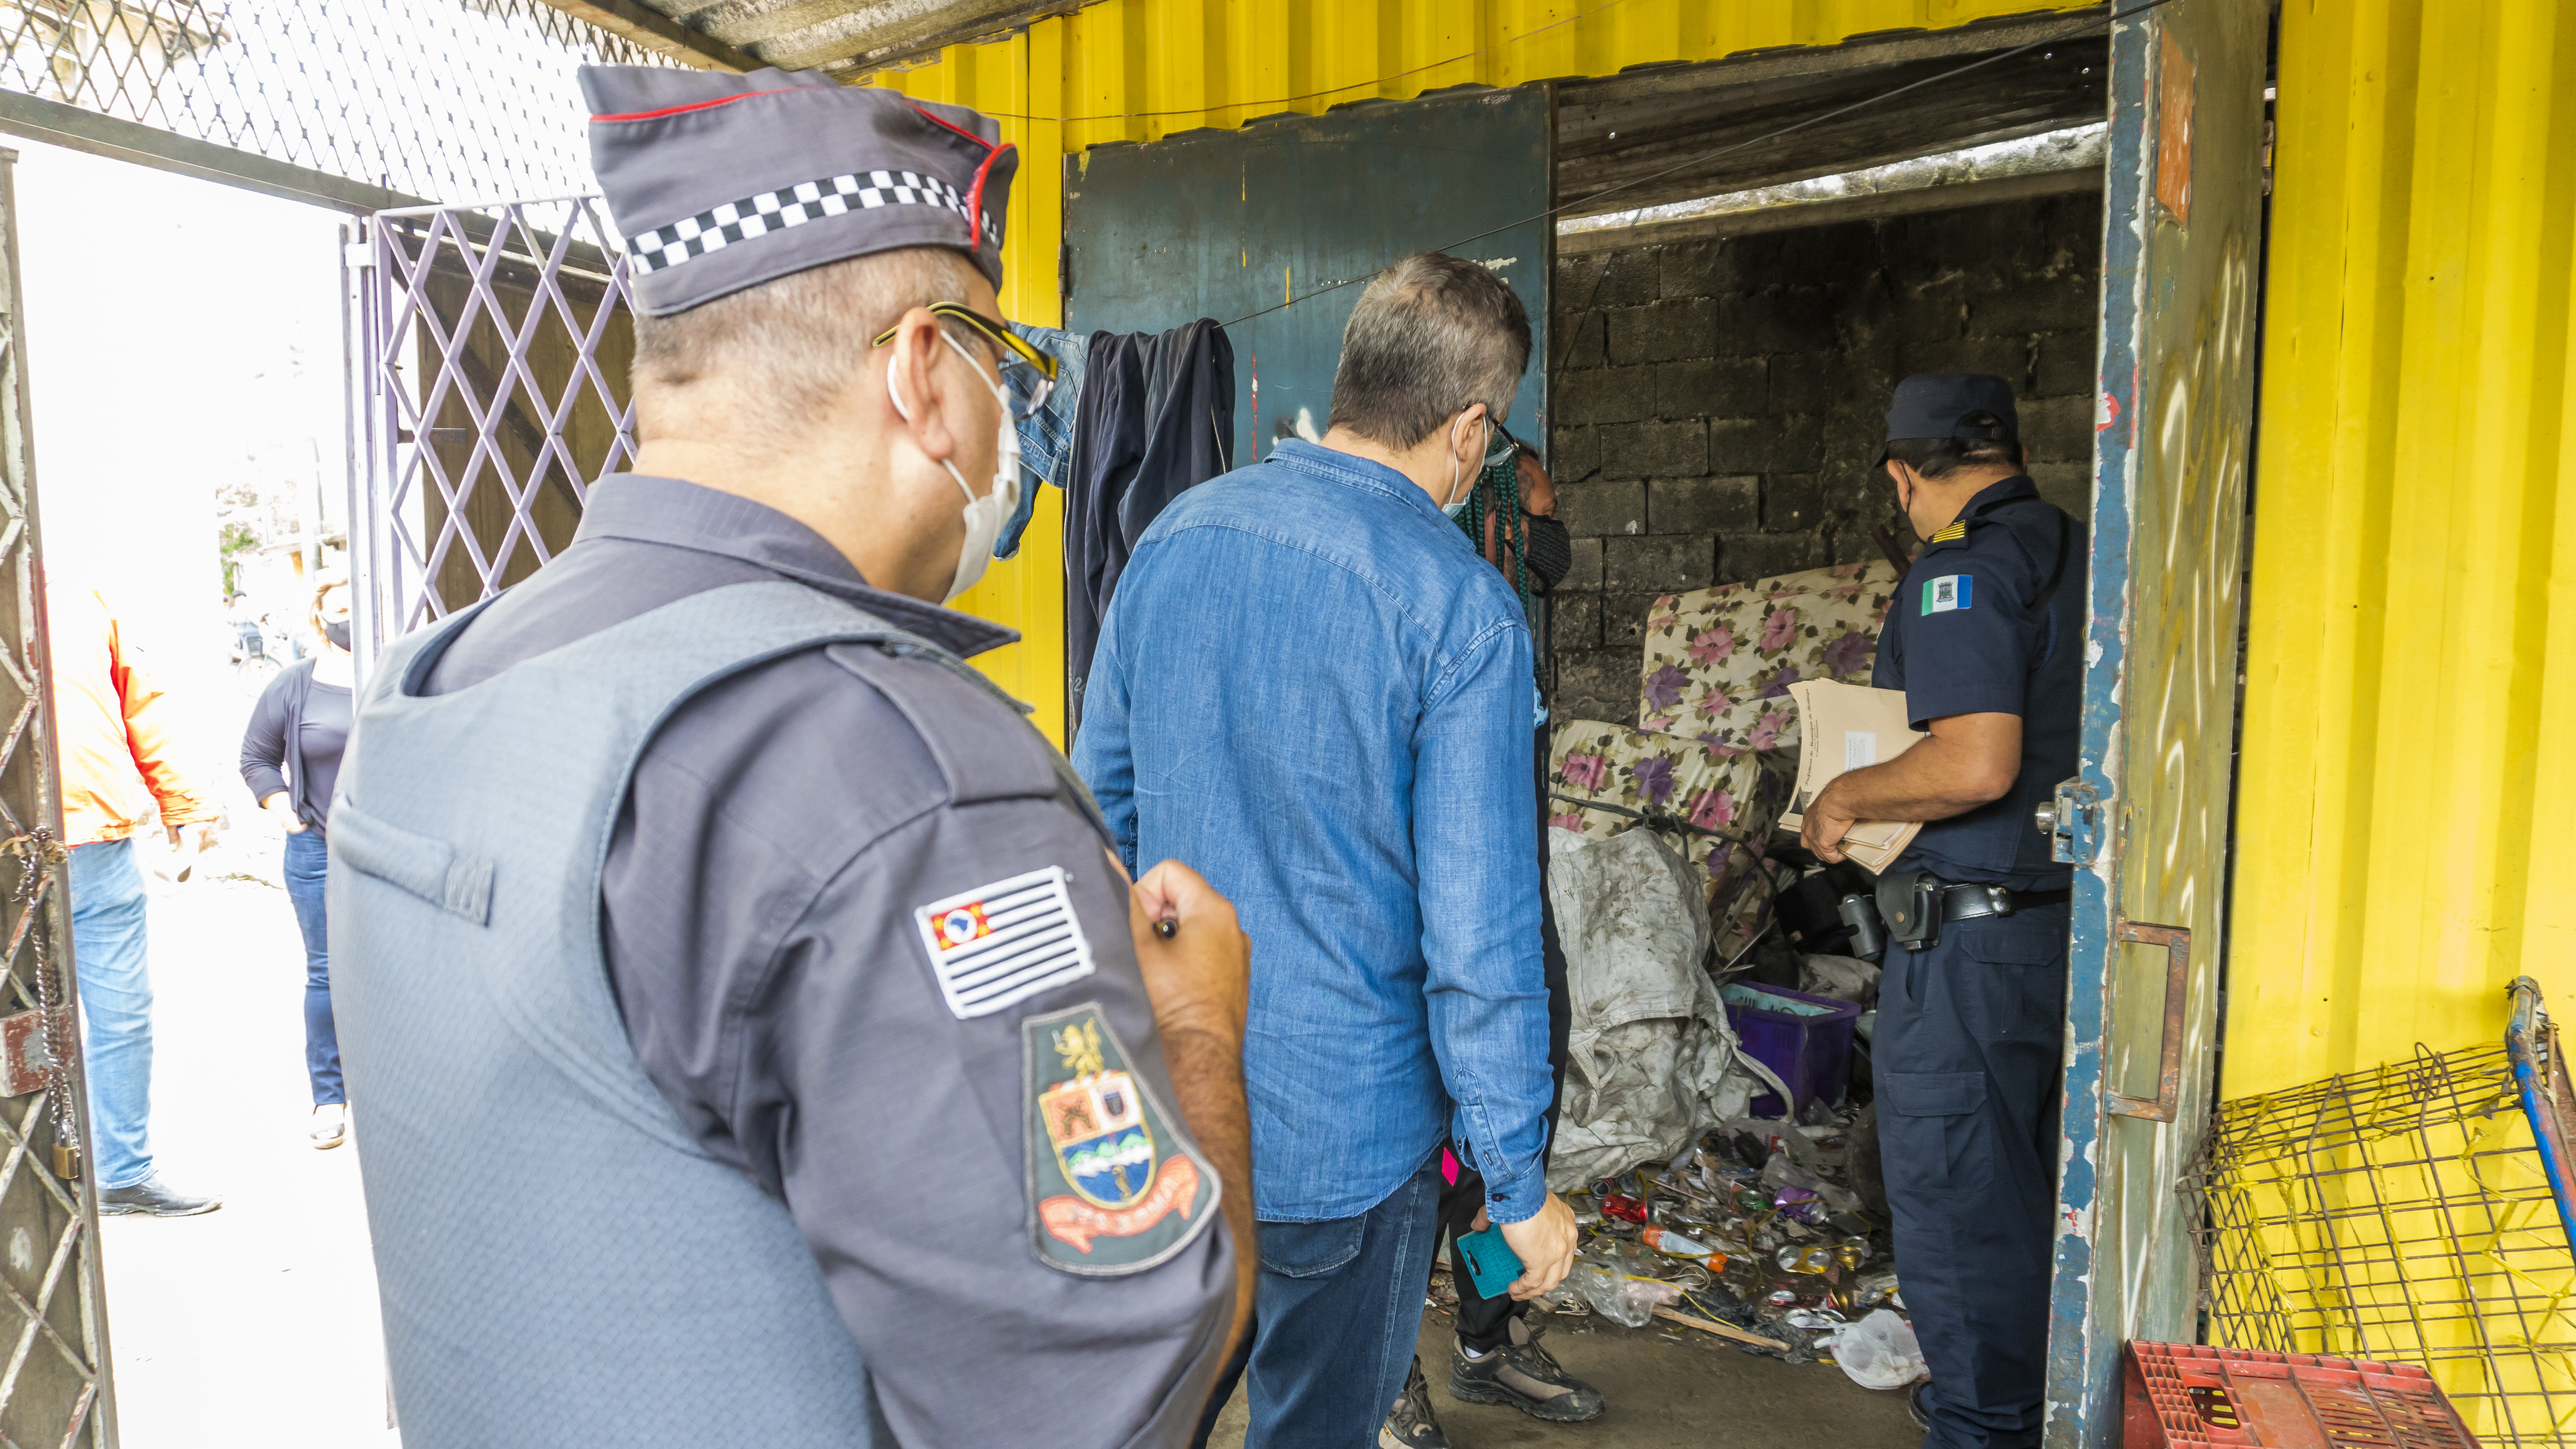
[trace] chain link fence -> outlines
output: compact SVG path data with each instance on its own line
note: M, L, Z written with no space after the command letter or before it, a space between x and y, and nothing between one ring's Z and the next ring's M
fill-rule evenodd
M583 63L667 65L663 57L529 0L0 0L0 87L434 201L461 201L557 195L594 190L574 70Z

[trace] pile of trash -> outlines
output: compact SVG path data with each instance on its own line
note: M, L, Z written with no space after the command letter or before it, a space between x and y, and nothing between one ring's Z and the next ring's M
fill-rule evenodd
M1847 1178L1858 1113L1810 1126L1744 1120L1706 1134L1669 1162L1632 1169L1568 1195L1584 1237L1575 1268L1542 1306L1557 1314L1591 1314L1632 1329L1668 1322L1714 1334L1751 1353L1798 1364L1830 1358L1867 1388L1898 1388L1924 1375L1922 1359L1907 1320L1886 1226L1868 1212Z

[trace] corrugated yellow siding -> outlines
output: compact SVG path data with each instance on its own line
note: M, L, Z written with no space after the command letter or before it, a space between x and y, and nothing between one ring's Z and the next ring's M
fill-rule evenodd
M2571 232L2576 232L2576 0L2289 0L2283 22L2245 726L2240 779L2224 1096L2237 1097L2502 1033L2505 984L2519 972L2538 976L2560 1010L2576 1010L2576 485L2570 367Z
M1061 320L1056 276L1061 224L1059 173L1063 155L1100 143L1149 140L1200 127L1228 127L1286 111L1310 113L1369 97L1401 99L1461 84L1513 85L1544 78L1606 75L1647 63L1706 60L1761 47L1831 44L1867 32L1951 26L1985 18L2063 8L2027 0L1551 0L1109 0L998 43L951 47L936 66L880 77L879 82L920 98L969 105L997 116L1024 156L1012 190L1003 305L1014 319L1056 324ZM1031 703L1051 738L1059 731L1063 705L1060 513L1042 513L1016 561L998 564L960 606L1022 630L1028 641L978 660L998 684Z

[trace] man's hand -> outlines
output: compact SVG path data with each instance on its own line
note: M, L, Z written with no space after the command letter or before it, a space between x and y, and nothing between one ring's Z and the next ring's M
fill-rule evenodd
M202 853L213 842L214 828L210 821L186 825L165 825L166 838L171 848L183 857L192 857Z
M1851 792L1842 788L1845 780L1852 778L1847 774L1832 780L1802 814L1801 843L1820 859L1830 863L1847 859L1839 844L1857 819L1843 804Z
M1223 1183L1223 1208L1235 1245L1237 1294L1227 1353L1245 1330L1253 1311L1258 1268L1248 1119L1241 1060L1248 1005L1249 945L1230 902L1187 866L1166 860L1131 886L1131 935L1182 1117ZM1155 928L1167 920L1174 924L1168 938Z
M1928 722L1928 733L1890 760L1836 776L1802 814L1801 843L1823 860L1834 863L1847 858L1839 843L1857 820L1930 822L1954 817L1998 799L2011 790L2020 767L2022 719L2011 713L1979 713L1939 717Z
M1240 1051L1248 1009L1249 942L1240 930L1232 904L1194 871L1176 861L1166 861L1147 871L1131 888L1131 928L1137 956L1160 1030L1167 1037L1186 1031L1206 1031L1233 1050ZM1156 923L1168 920L1175 924L1169 940L1156 933Z
M1573 1210L1555 1193L1549 1192L1539 1213L1524 1221L1502 1225L1502 1236L1523 1264L1523 1273L1510 1287L1509 1296L1518 1302L1533 1299L1553 1290L1570 1270L1580 1241Z
M279 821L285 831L290 834L302 833L307 827L294 809L289 792L277 790L260 802L261 808Z

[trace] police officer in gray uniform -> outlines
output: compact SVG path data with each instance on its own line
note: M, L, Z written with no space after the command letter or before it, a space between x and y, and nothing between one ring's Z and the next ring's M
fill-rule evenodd
M1828 861L1855 819L1929 822L1878 883L1878 906L1890 937L1872 1051L1883 1168L1906 1301L1933 1377L1915 1399L1934 1449L2024 1449L2041 1441L2069 925L2070 867L2055 862L2034 812L2078 766L2086 532L2023 477L2014 397L1999 377L1928 373L1903 380L1890 407L1883 464L1924 547L1897 591L1880 639L1872 683L1905 692L1912 724L1930 735L1893 760L1836 777L1805 812L1804 843Z
M1248 954L1229 905L1184 868L1162 865L1131 887L1070 767L961 657L1010 641L1009 632L939 607L981 573L1019 481L1004 368L1048 366L993 319L1013 152L976 113L798 74L585 69L596 170L625 242L637 303L635 472L599 480L571 547L503 597L395 643L373 669L334 809L333 944L397 1411L412 1449L631 1444L780 1446L1163 1445L1186 1442L1248 1299L1250 1185L1239 1059Z

